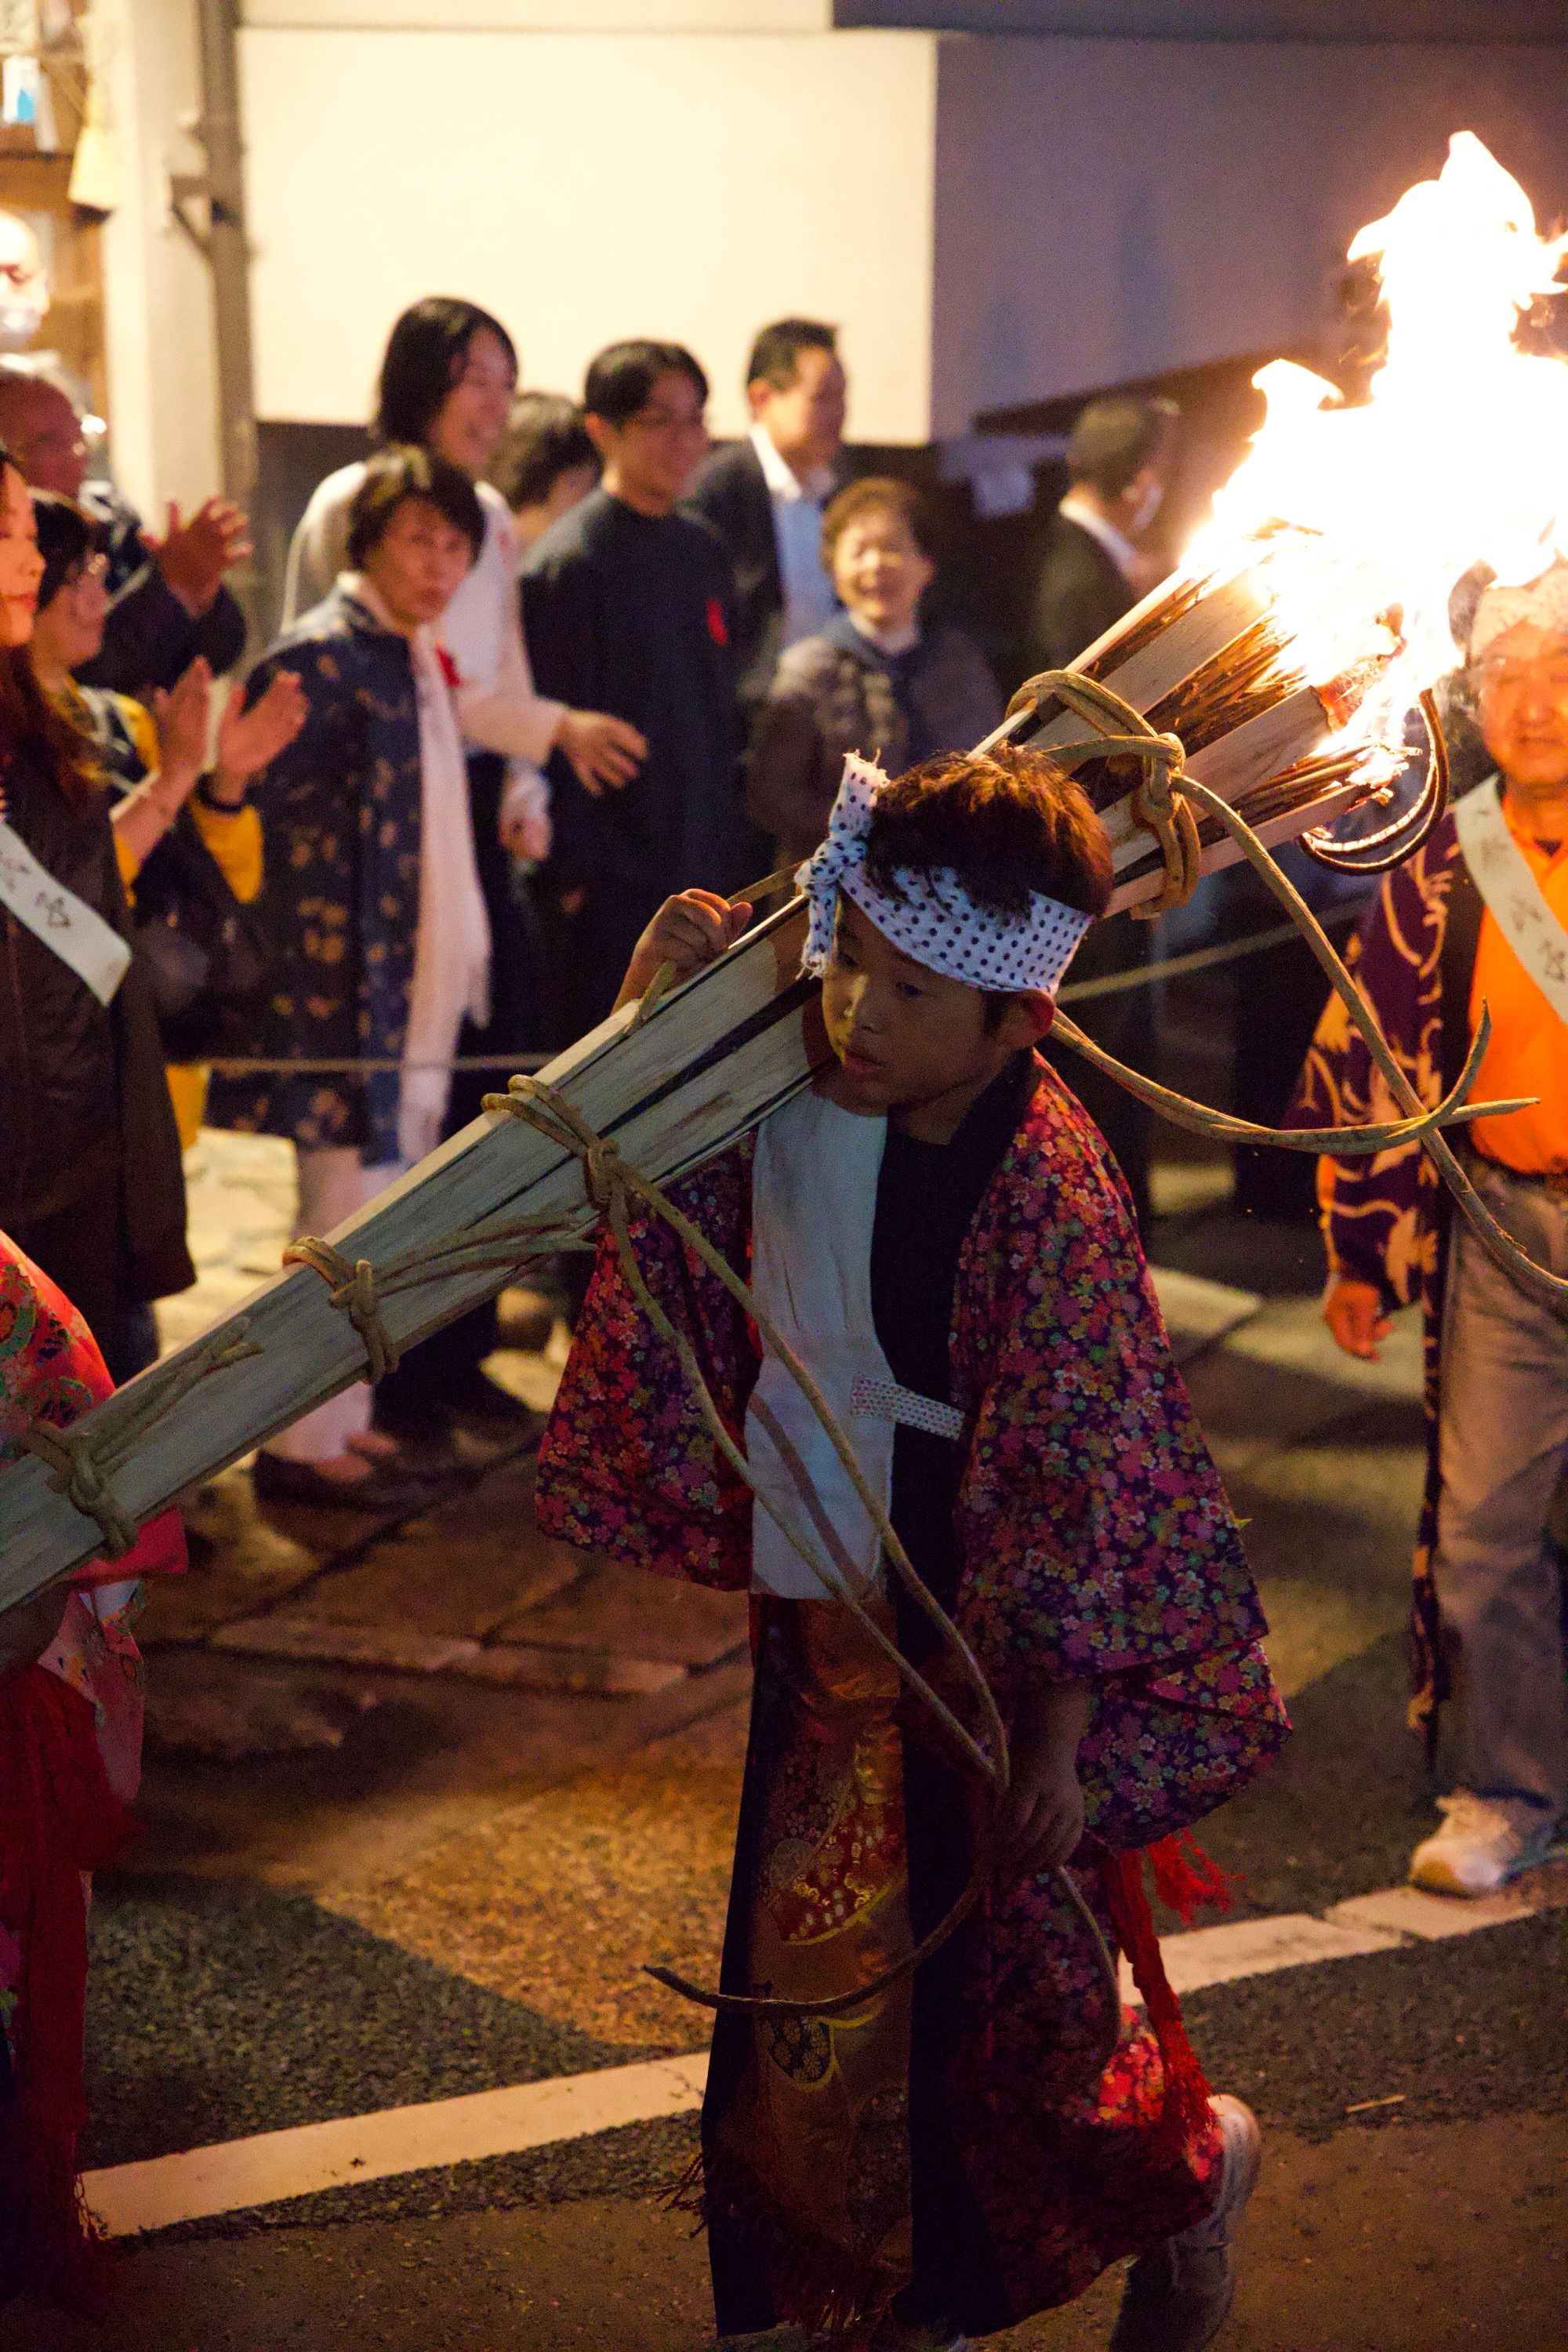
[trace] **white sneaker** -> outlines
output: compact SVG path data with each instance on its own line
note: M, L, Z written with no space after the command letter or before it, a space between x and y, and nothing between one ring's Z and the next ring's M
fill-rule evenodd
M1488 1800L1462 1788L1436 1801L1446 1818L1441 1827L1415 1849L1408 1874L1410 1883L1433 1891L1472 1897L1498 1892L1512 1878L1542 1859L1552 1844L1555 1823L1541 1808L1520 1800Z
M1237 2276L1231 2240L1258 2180L1260 2164L1260 2129L1251 2111L1240 2100L1222 2094L1211 2102L1222 2136L1222 2159L1215 2205L1199 2222L1139 2255L1129 2267L1110 2352L1201 2352L1216 2337L1230 2310Z

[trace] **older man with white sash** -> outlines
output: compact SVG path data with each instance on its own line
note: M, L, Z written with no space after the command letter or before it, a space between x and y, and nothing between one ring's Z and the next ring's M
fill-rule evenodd
M1568 1802L1568 1678L1561 1556L1547 1528L1568 1441L1568 1324L1523 1293L1452 1219L1426 1158L1414 1149L1369 1162L1324 1160L1321 1188L1331 1269L1324 1313L1337 1342L1353 1356L1375 1357L1391 1307L1420 1298L1426 1312L1429 1476L1416 1559L1414 1720L1434 1733L1439 1702L1456 1699L1455 1788L1439 1801L1443 1824L1415 1847L1410 1875L1420 1885L1469 1896L1492 1892L1546 1854ZM1458 1071L1485 1007L1493 1024L1475 1099L1535 1098L1532 1108L1474 1123L1468 1137L1473 1178L1490 1209L1542 1266L1568 1274L1568 564L1559 561L1531 584L1488 587L1476 606L1467 648L1480 726L1497 772L1463 800L1415 859L1388 877L1358 944L1360 974L1391 1043L1423 1097L1434 1102ZM1335 1003L1321 1022L1296 1112L1311 1125L1389 1116L1369 1058Z

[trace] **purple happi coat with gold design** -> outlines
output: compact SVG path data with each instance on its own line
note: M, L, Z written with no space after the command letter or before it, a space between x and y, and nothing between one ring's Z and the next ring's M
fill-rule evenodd
M1122 1185L1095 1129L1061 1080L1041 1062L960 1251L949 1335L950 1397L967 1424L953 1516L957 1568L950 1609L1009 1719L1025 1683L1039 1677L1089 1681L1095 1703L1079 1759L1089 1827L1073 1872L1113 1948L1112 1857L1192 1824L1242 1786L1278 1748L1288 1727L1259 1643L1265 1624L1231 1512L1171 1355ZM720 2015L704 2115L705 2201L721 2334L792 2321L853 2330L922 2276L954 2325L982 2334L1073 2297L1110 2263L1190 2223L1210 2201L1217 2141L1210 2126L1176 2143L1158 2130L1164 2085L1160 2048L1142 2022L1115 2019L1092 1944L1047 1874L992 1888L935 1959L851 2013L783 2021ZM814 2000L875 1980L942 1914L973 1865L967 1784L938 1734L837 1604L754 1595L752 1720L722 1982ZM752 1496L728 1467L608 1245L602 1251L540 1459L537 1513L546 1532L658 1572L737 1590L750 1583ZM761 1359L756 1333L725 1290L660 1223L639 1214L633 1238L650 1286L694 1342L716 1402L738 1440ZM679 1204L743 1276L750 1265L754 1142L749 1138L671 1190Z
M1423 1318L1426 1475L1415 1551L1410 1641L1412 1726L1435 1733L1437 1708L1448 1694L1434 1575L1437 1528L1440 1349L1452 1202L1432 1160L1417 1143L1406 1143L1375 1155L1320 1160L1319 1197L1330 1269L1374 1286L1389 1309L1419 1304ZM1371 1003L1386 1042L1424 1108L1435 1108L1458 1080L1471 1043L1470 996L1484 904L1461 854L1451 814L1419 851L1386 877L1345 959ZM1378 1123L1403 1116L1338 995L1331 995L1313 1040L1287 1123L1304 1128Z

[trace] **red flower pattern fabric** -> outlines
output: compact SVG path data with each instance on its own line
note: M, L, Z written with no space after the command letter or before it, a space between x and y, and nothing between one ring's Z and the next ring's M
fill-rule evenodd
M1062 1081L1042 1062L1037 1090L970 1232L961 1258L950 1340L954 1398L974 1430L956 1512L963 1569L954 1617L1007 1714L1024 1669L1096 1682L1096 1714L1082 1753L1091 1830L1110 1845L1142 1844L1194 1822L1243 1783L1281 1743L1289 1727L1260 1644L1266 1623L1228 1503L1170 1349L1123 1187L1093 1126ZM602 1251L540 1458L537 1512L545 1532L657 1572L736 1590L749 1582L751 1496L715 1447L673 1356L645 1321L608 1244ZM694 1341L716 1402L738 1440L759 1360L757 1336L722 1286L647 1211L631 1227L640 1260L658 1295ZM749 1267L752 1140L748 1137L672 1189L677 1202L743 1276Z
M952 1395L973 1425L957 1510L962 1572L954 1615L1008 1716L1025 1675L1058 1674L1093 1684L1093 1719L1079 1755L1089 1829L1073 1870L1112 1948L1118 1937L1109 1883L1119 1855L1188 1826L1244 1784L1281 1744L1289 1727L1259 1643L1265 1624L1231 1512L1171 1354L1123 1187L1086 1114L1043 1063L1035 1094L973 1223L959 1263L950 1338ZM987 2249L986 2276L961 2319L972 2334L1007 2325L1078 2295L1107 2264L1189 2224L1210 2201L1218 2137L1211 2126L1171 2132L1160 2039L1129 2013L1109 2065L1087 2082L1108 2021L1100 1960L1048 1873L991 1890L956 1935L942 1963L954 1981L942 2046L942 2102L958 2166ZM546 1532L660 1572L732 1588L748 1582L752 1500L713 1444L674 1359L644 1319L608 1245L601 1253L540 1459L536 1509ZM811 1906L817 1935L858 1916L867 1883L898 1880L902 1847L894 1813L867 1801L868 1772L824 1788L816 1742L780 1730L797 1713L779 1682L793 1603L755 1603L756 1696L725 1968L764 1905L774 1934ZM809 2168L820 2213L786 2167L761 2165L746 2119L784 2059L734 2056L751 2028L720 2018L704 2132L706 2208L727 2272L761 2264L775 2314L810 2326L874 2311L889 2283L830 2240L832 2147ZM723 1419L738 1438L759 1362L757 1335L724 1289L661 1223L637 1214L634 1243L655 1293L693 1342ZM747 1139L673 1188L682 1208L741 1274L749 1268L752 1144ZM885 2187L896 2211L902 2110L887 2086L861 2104L891 2129ZM806 2057L841 2031L805 2022L797 2035Z
M21 2290L72 2308L101 2313L108 2287L100 2242L79 2210L76 2146L87 2116L82 2088L82 2039L87 1967L87 1874L117 1856L135 1828L126 1808L139 1782L143 1707L142 1664L131 1628L146 1573L177 1571L186 1565L183 1527L171 1510L148 1523L132 1551L117 1560L92 1559L74 1573L58 1633L37 1663L0 1677L0 2304ZM64 1429L110 1392L112 1383L85 1322L44 1273L0 1233L0 1468L16 1458L21 1417Z

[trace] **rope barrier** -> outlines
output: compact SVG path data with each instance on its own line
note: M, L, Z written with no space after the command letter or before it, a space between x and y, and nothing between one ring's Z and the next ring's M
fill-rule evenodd
M818 1582L841 1602L983 1781L992 1803L992 1825L977 1840L971 1880L947 1914L892 1969L841 1996L813 2001L709 1991L660 1967L647 1973L709 2009L790 2016L832 2016L858 2009L915 1969L952 1935L978 1900L994 1866L995 1821L1011 1781L1007 1737L994 1694L970 1646L920 1577L817 1382L741 1277L667 1192L593 1129L563 1094L514 1067L506 1093L484 1097L485 1110L521 1118L580 1162L585 1200L611 1233L625 1276L652 1328L674 1352L705 1425L731 1470L759 1501ZM1219 795L1185 772L1180 739L1158 733L1116 694L1073 673L1047 673L1030 685L1037 697L1056 696L1097 731L1052 755L1068 771L1090 758L1136 758L1144 768L1132 812L1160 844L1165 877L1151 915L1186 900L1197 878L1195 805L1215 817L1281 904L1347 1007L1404 1117L1372 1126L1291 1134L1234 1119L1160 1087L1102 1053L1064 1015L1059 1027L1066 1040L1166 1117L1212 1134L1351 1156L1415 1140L1428 1152L1488 1251L1524 1286L1562 1312L1568 1284L1543 1273L1496 1226L1438 1130L1522 1104L1468 1104L1490 1031L1485 1012L1458 1083L1436 1107L1424 1107L1381 1034L1373 1013L1310 910L1248 825ZM877 1531L883 1558L930 1621L976 1703L983 1738L977 1738L913 1664L849 1583L757 1489L743 1451L720 1412L690 1341L671 1319L644 1276L630 1234L629 1202L647 1206L730 1293L804 1395ZM362 1340L373 1381L391 1370L399 1355L382 1318L388 1297L460 1272L512 1271L524 1257L573 1234L578 1220L563 1210L548 1216L500 1222L406 1252L378 1267L312 1235L295 1240L286 1259L316 1271ZM19 1441L48 1463L56 1488L99 1525L110 1558L134 1542L136 1527L108 1482L152 1423L207 1375L255 1350L242 1323L147 1378L140 1401L98 1455L88 1440L31 1423ZM1109 2052L1121 2030L1116 1965L1091 1910L1068 1871L1058 1869L1052 1878L1090 1931L1110 1996ZM1228 958L1230 949L1168 960L1171 968L1194 969ZM644 1019L671 983L667 966L649 989L637 1016ZM1284 928L1233 944L1236 955L1276 943ZM1131 987L1164 975L1159 966L1116 977ZM759 897L790 879L782 873L746 896Z
M510 1073L543 1068L554 1055L456 1055L435 1060L410 1060L389 1056L306 1057L224 1056L204 1063L184 1066L205 1068L215 1075L228 1076L268 1074L293 1075L364 1075L387 1073L412 1074L437 1070Z
M1139 987L1227 965L1289 941L1301 940L1296 924L1287 921L1228 940L1067 985L1057 991L1056 1004L1087 1002L1123 993ZM1346 907L1324 918L1324 929L1346 928L1359 919L1360 908Z
M444 1069L474 1072L531 1073L544 1068L554 1055L459 1055L438 1061L405 1061L390 1056L298 1057L225 1057L205 1065L216 1076L356 1076ZM1235 961L1300 936L1294 923L1285 922L1237 939L1067 985L1057 994L1058 1005L1098 999ZM1327 919L1333 929L1355 921L1359 909L1347 908ZM647 1014L639 1012L637 1026Z
M1007 1741L995 1698L969 1645L914 1569L880 1497L870 1489L845 1433L810 1371L729 1263L655 1181L623 1158L614 1141L598 1134L565 1096L530 1075L516 1074L505 1093L483 1097L485 1111L521 1118L581 1162L585 1197L613 1236L624 1275L652 1328L674 1352L705 1425L723 1458L819 1582L844 1606L910 1690L927 1706L991 1794L992 1825L978 1840L970 1880L944 1917L892 1969L843 1995L814 2001L710 1990L665 1968L648 1969L655 1979L705 2008L753 2014L831 2016L857 2010L917 1968L950 1937L979 1898L993 1867L994 1826L1011 1780ZM727 1290L805 1397L878 1533L882 1556L936 1629L978 1705L988 1745L981 1745L911 1662L845 1578L779 1513L753 1478L743 1450L722 1419L691 1342L666 1313L638 1264L627 1218L631 1199L647 1206ZM1176 796L1185 793L1218 812L1292 917L1352 994L1358 993L1320 927L1249 828L1215 795L1184 774L1180 740L1158 733L1110 691L1064 672L1040 681L1101 730L1060 756L1068 768L1094 756L1137 757L1147 769L1133 808L1159 842L1166 869L1159 908L1184 903L1197 880L1196 821ZM502 1227L447 1246L408 1255L379 1272L309 1236L290 1252L329 1281L332 1306L348 1314L365 1342L372 1378L388 1351L379 1299L390 1291L438 1277L446 1270L478 1249L501 1247ZM1337 1152L1373 1152L1413 1139L1431 1146L1437 1128L1519 1105L1469 1106L1466 1100L1486 1047L1479 1034L1457 1087L1433 1109L1412 1098L1405 1119L1331 1133ZM1066 1019L1062 1033L1112 1076L1181 1123L1212 1133L1320 1150L1323 1133L1297 1137L1231 1118L1148 1081L1091 1045ZM1110 1986L1117 1984L1114 1962L1081 1892L1064 1870L1053 1879L1089 1927ZM572 1222L561 1215L512 1225L510 1235L537 1244ZM672 984L668 964L655 976L637 1016L644 1019ZM1110 2012L1119 2032L1119 1990Z

